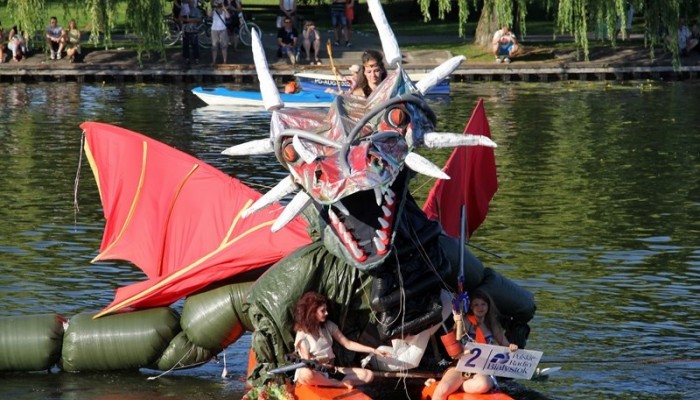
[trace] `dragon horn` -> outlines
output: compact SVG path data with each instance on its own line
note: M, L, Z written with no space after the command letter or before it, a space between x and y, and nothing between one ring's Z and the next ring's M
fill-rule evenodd
M439 66L431 71L428 75L416 83L416 88L424 95L431 89L444 79L450 76L451 73L466 59L461 55L450 58Z
M288 194L296 190L297 186L294 181L291 174L283 179L274 187L266 193L245 210L242 216L244 218L261 209L266 207L271 204L278 201Z
M261 40L256 29L251 29L252 39L252 46L254 61L260 86L260 90L266 110L270 111L281 108L285 105L281 100L279 92L270 73Z
M312 200L310 196L305 191L300 191L285 208L272 226L271 228L272 232L276 232L282 228L307 207L311 204Z
M237 145L228 148L221 152L223 153L221 154L233 156L250 155L266 154L274 152L273 146L270 139L268 138L266 139L261 139L247 142Z
M489 137L481 135L447 133L429 132L424 135L423 140L426 147L431 148L440 148L462 146L483 146L496 148L497 144L490 139Z
M402 60L402 56L395 36L387 21L385 14L381 5L380 0L368 0L368 6L381 40L385 60L391 68L396 67Z
M437 166L425 158L411 151L406 157L404 161L407 166L412 170L421 174L435 178L442 179L450 179L450 177Z

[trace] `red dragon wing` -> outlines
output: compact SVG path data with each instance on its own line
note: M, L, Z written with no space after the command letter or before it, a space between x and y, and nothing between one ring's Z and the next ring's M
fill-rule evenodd
M116 126L86 121L81 127L86 135L84 149L96 180L106 221L99 255L94 260L129 260L144 271L149 280L118 289L114 301L95 317L112 313L126 307L145 308L167 305L212 283L276 262L296 249L311 242L305 220L297 218L275 234L269 229L283 209L280 205L272 206L241 219L242 211L260 197L259 193L204 162L148 137Z
M438 180L431 189L423 209L428 217L439 220L448 235L458 238L460 234L460 211L462 205L466 205L467 215L467 234L469 238L484 220L488 212L490 201L498 189L495 159L493 148L481 146L456 147L443 170L452 178L448 180ZM464 133L479 135L490 137L490 129L482 98L474 109L465 129Z

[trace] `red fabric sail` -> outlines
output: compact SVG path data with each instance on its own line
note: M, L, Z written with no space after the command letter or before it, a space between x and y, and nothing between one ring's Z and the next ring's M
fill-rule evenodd
M467 237L471 237L473 233L481 224L487 215L490 201L498 188L495 159L493 148L481 146L457 147L449 158L443 171L450 176L451 180L438 180L431 189L425 204L423 208L428 217L439 220L448 235L458 238L460 234L460 223L461 205L466 204ZM490 137L490 128L483 104L483 99L480 99L473 112L466 126L464 133L482 135Z
M106 221L99 255L94 260L129 260L144 271L149 279L117 290L114 301L97 316L108 314L126 307L145 308L167 305L214 282L275 262L298 248L311 242L306 221L299 217L274 234L269 229L283 209L280 205L272 205L244 219L239 214L262 195L206 163L155 140L125 129L101 123L85 122L81 126L85 133L85 151L97 182Z

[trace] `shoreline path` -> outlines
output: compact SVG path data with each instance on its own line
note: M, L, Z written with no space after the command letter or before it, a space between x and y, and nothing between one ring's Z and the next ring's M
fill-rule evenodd
M79 63L70 63L65 57L61 60L50 60L48 53L36 52L21 62L10 61L0 64L0 82L73 81L86 82L120 81L151 82L216 82L254 83L256 79L251 49L241 45L235 54L230 47L229 60L232 64L210 66L210 50L202 49L200 64L184 68L180 45L167 48L164 61L158 54L151 57L144 56L140 64L135 50L120 48L120 38L115 38L113 50L90 50ZM658 51L655 60L650 59L650 51L643 47L643 38L632 36L633 46L620 46L617 50L592 50L589 62L578 61L574 51L559 51L554 47L534 46L528 48L528 41L542 43L552 38L544 36L528 36L524 42L525 52L510 64L500 64L493 62L476 62L468 59L453 73L452 80L461 81L483 80L492 81L620 80L650 79L657 80L680 80L697 79L700 74L700 53L681 59L681 67L674 69L669 54ZM281 83L292 78L294 73L302 71L331 74L329 59L324 47L321 52L322 65L308 65L303 60L295 66L290 65L287 59L278 59L276 55L276 38L273 33L263 34L263 44L273 76ZM344 75L350 65L359 63L363 50L382 47L377 35L354 31L352 48L332 47L334 63ZM448 50L416 50L404 52L403 66L410 72L427 72L452 56ZM397 36L398 44L452 44L465 43L470 39L444 36ZM325 32L323 39L330 37L330 32Z

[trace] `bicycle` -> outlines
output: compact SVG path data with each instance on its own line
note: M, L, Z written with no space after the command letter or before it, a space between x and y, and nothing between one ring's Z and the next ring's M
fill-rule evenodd
M258 25L254 23L245 21L244 12L239 12L238 16L240 23L239 38L240 42L247 46L251 46L252 40L252 30L255 30L258 34L258 35L262 40L262 32Z
M164 29L163 44L167 46L172 46L183 40L183 34L182 27L179 21L171 15L166 15L164 18ZM205 48L211 48L211 31L212 19L204 16L198 25L198 38L200 47Z

